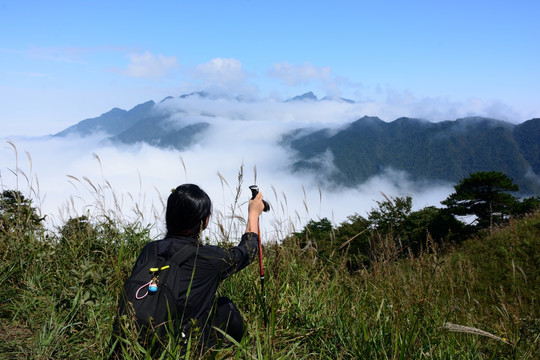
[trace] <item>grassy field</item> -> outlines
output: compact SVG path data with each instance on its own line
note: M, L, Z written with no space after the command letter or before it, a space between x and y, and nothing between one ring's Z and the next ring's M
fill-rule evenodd
M291 241L287 246L267 243L264 249L266 277L266 305L270 321L264 325L257 263L221 284L218 294L230 297L238 306L248 323L249 334L240 344L229 342L220 348L203 353L195 348L183 353L176 344L170 344L162 358L199 359L534 359L540 358L540 316L539 312L540 256L540 213L526 218L514 221L490 234L481 234L442 254L435 245L418 256L396 260L391 256L379 256L369 267L351 273L342 254L336 254L322 260L314 249L302 249ZM0 355L7 359L100 359L108 357L113 318L120 289L142 247L152 239L148 228L136 222L126 223L111 220L104 214L91 219L80 218L69 220L58 233L34 227L27 213L21 212L9 218L4 216L0 229ZM126 358L139 359L150 358L134 341L126 349ZM242 223L242 219L231 217L233 222ZM390 239L377 238L373 241L386 241Z

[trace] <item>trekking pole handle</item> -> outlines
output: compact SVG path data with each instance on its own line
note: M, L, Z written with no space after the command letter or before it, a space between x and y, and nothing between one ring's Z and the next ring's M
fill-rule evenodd
M252 193L252 198L250 199L254 199L259 192L259 187L256 185L251 185L249 187ZM263 210L264 212L268 212L270 210L270 206L268 202L264 200L262 200L264 205L264 209Z
M262 300L263 322L264 325L268 324L268 318L266 310L266 293L264 289L264 274L263 259L261 239L260 228L258 230L258 236L259 240L258 241L259 254L260 276L261 286ZM259 189L257 185L253 185L249 187L252 193L252 200L256 197L259 192ZM263 212L264 211L266 212L270 210L270 207L269 203L262 199L264 206Z

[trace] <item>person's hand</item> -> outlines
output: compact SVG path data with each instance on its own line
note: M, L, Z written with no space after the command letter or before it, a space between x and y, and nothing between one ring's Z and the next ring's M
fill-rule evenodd
M249 201L248 214L248 218L246 232L253 232L258 233L258 227L259 217L261 213L262 213L264 209L263 196L260 191L254 198Z
M250 200L248 210L248 212L251 216L252 213L258 217L263 211L264 209L263 196L261 192L259 192L255 197L255 198Z

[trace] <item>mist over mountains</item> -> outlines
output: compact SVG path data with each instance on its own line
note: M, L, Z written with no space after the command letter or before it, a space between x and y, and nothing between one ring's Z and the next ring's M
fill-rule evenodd
M513 178L524 192L539 193L538 178L535 174L540 174L540 153L537 148L540 141L540 119L533 119L518 125L509 124L498 120L478 117L473 117L435 123L413 118L400 118L388 123L376 117L365 116L334 134L329 128L298 136L290 133L283 141L300 154L300 159L294 163L294 169L309 169L317 172L325 165L318 160L331 157L335 167L334 180L347 185L357 185L387 167L404 171L411 175L413 180L424 180L431 181L444 180L456 182L474 172L495 170L502 172Z
M501 171L514 179L524 194L540 195L540 119L531 119L519 124L483 117L467 117L451 120L432 122L427 119L403 117L387 122L375 116L354 116L354 101L346 99L317 98L311 91L282 102L257 103L242 98L224 99L202 92L197 92L176 97L168 97L159 102L149 101L138 105L127 111L115 108L98 117L84 120L54 135L54 137L102 135L102 141L117 146L128 144L146 144L160 148L184 151L198 147L206 147L208 141L222 135L224 140L237 141L234 134L227 134L228 123L237 131L244 131L232 124L245 124L245 131L272 133L275 145L288 155L287 166L291 172L298 174L310 174L329 185L355 187L374 177L393 171L406 173L412 181L420 183L448 182L453 184L475 171ZM264 127L257 129L263 119ZM300 111L293 116L289 113L293 111Z

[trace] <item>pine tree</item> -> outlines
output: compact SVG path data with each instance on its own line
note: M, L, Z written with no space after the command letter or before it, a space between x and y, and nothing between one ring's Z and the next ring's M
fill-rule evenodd
M499 223L504 221L516 206L517 198L507 192L515 192L520 189L513 181L513 180L501 172L491 171L487 172L479 172L471 173L468 177L463 179L454 187L455 192L450 194L448 198L440 203L446 205L451 213L456 216L467 216L474 215L476 223L479 228L484 228L489 227L490 231L492 230L494 223Z

